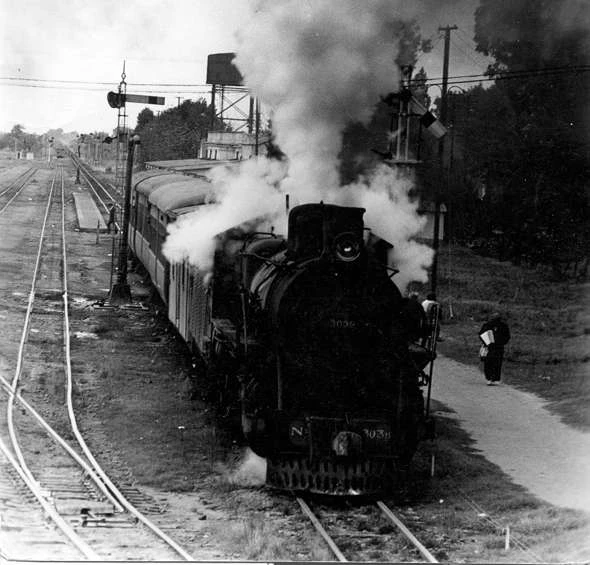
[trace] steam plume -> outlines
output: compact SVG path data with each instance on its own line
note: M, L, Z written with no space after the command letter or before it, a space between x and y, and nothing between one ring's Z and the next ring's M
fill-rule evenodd
M171 228L165 251L171 260L186 257L203 268L208 268L211 261L204 258L213 248L211 236L238 223L266 213L280 230L286 221L280 217L285 193L289 194L293 204L322 201L337 204L362 206L366 208L365 222L379 235L395 245L393 260L404 276L394 279L403 287L411 280L424 280L431 255L430 248L408 241L422 228L422 221L416 213L417 204L408 199L409 184L399 179L396 172L384 166L353 185L345 187L340 186L338 157L342 147L342 132L349 122L369 122L380 96L399 88L399 77L395 61L399 51L399 22L411 16L402 1L382 0L311 0L267 0L254 4L251 21L247 22L240 34L240 45L235 62L244 76L248 87L273 114L273 130L277 143L288 159L288 168L279 170L266 163L246 164L238 175L217 172L215 180L223 192L220 204L191 217L187 217Z

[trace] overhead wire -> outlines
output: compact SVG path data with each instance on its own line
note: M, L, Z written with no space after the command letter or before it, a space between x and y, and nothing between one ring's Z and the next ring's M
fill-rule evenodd
M45 83L49 82L54 83L77 84L82 84L100 86L111 86L116 88L119 83L115 81L107 82L55 79L45 79L25 77L2 76L0 80L19 81L41 82ZM126 82L127 86L149 86L172 87L201 88L210 86L206 84L188 83L150 83Z
M565 73L578 73L590 71L590 65L564 65L553 67L530 69L525 69L514 71L500 71L496 74L481 73L448 76L448 84L458 84L499 80L504 80L512 78L526 78ZM15 82L14 86L37 88L46 88L72 90L103 91L99 88L85 88L81 86L70 87L61 85L73 84L77 85L104 86L116 87L115 83L51 79L43 79L28 77L0 77L0 81L6 81ZM127 87L140 86L157 87L156 90L146 91L150 93L210 94L210 85L194 83L133 83L129 82ZM432 77L426 79L427 85L437 85L443 77ZM237 87L233 89L226 87L226 90L244 90L244 87ZM198 89L208 88L206 90L179 90L183 88ZM22 82L31 83L44 83L42 84L22 84ZM457 80L459 79L473 79L471 80Z
M479 67L483 66L485 69L489 65L482 65L467 51L461 46L452 38L450 42L452 48L453 48L457 51L462 55L464 60L472 63Z
M482 77L482 79L494 80L501 77L509 77L513 75L537 75L552 74L555 72L584 72L590 70L590 65L565 65L561 66L532 69L524 69L516 71L499 71L494 77L487 73L482 73L448 76L449 81L462 78L475 78ZM442 81L442 77L433 77L426 79L427 82L438 81Z
M442 35L439 34L438 38L436 40L432 45L430 50L428 51L422 51L418 57L417 58L414 66L417 67L418 64L421 59L435 49L438 44L442 39ZM431 42L434 38L438 33L439 32L435 32L431 37L426 40L426 42Z
M516 78L548 75L558 73L571 73L586 72L590 69L590 65L560 65L562 66L531 69L524 69L516 71L499 71L495 76L488 73L480 73L460 75L452 75L448 77L449 82L466 78L475 80L465 82L475 82L479 80L501 80L514 77ZM69 89L65 86L57 86L55 83L61 84L75 84L97 86L117 86L113 83L68 80L9 77L0 77L1 80L18 82L53 83L55 84L46 86L39 84L30 85L26 84L19 84L15 86L29 86L35 88L58 88ZM128 82L126 86L148 86L159 87L159 89L150 92L168 92L189 93L195 91L173 90L163 90L167 88L208 88L203 93L210 93L210 85L203 84L175 83L134 83ZM427 83L442 81L442 77L433 77L425 79ZM242 90L245 88L236 86L234 90ZM97 88L92 90L102 90Z
M100 92L104 93L105 89L79 86L62 86L38 84L6 84L5 86L17 87L36 88L58 90L82 91L93 92ZM181 94L196 95L201 94L206 95L210 94L210 90L204 90L200 91L196 90L165 90L160 89L156 90L145 90L141 93L148 94L176 94L183 95Z
M454 80L462 77L449 77L447 84L449 87L453 85L469 84L504 80L534 78L554 75L575 74L584 73L590 71L590 65L585 66L573 67L565 67L561 69L530 71L501 72L494 76L484 75L465 75L465 77L473 77L466 80ZM442 78L438 79L426 79L426 87L435 86L441 86L443 83Z
M487 66L489 63L486 61L484 56L476 50L474 46L475 42L467 36L467 35L459 26L451 39L457 39L465 44L468 49L473 52L470 56L474 62L478 65ZM473 55L476 55L479 60L478 62Z

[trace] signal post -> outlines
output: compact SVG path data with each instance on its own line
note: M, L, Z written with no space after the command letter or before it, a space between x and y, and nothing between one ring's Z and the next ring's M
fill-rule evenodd
M131 302L131 296L130 287L127 281L128 245L128 240L130 212L132 171L135 146L140 144L140 140L139 135L135 135L128 141L128 150L126 174L125 186L124 213L119 251L117 281L113 286L110 293L110 300L116 302Z
M128 264L128 240L130 212L132 172L135 148L140 142L139 135L135 134L128 142L128 148L124 189L124 196L123 219L119 249L117 273L117 282L111 287L109 297L112 302L131 302L132 298L129 284L127 280ZM161 105L165 105L165 98L161 97L126 93L125 72L123 67L122 80L118 92L108 92L107 101L110 107L118 109L119 113L119 121L117 131L117 145L119 142L121 119L121 110L125 108L127 102Z

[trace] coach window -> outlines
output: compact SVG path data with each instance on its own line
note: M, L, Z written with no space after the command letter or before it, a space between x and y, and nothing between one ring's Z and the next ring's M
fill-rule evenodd
M151 213L151 209L152 205L151 205L148 200L146 214L146 225L145 236L147 241L150 248L152 247L152 236Z
M180 306L180 291L178 290L179 286L178 284L179 272L180 271L178 263L175 263L175 268L176 290L175 295L176 300L175 301L176 309L175 316L177 320L179 318Z
M157 207L150 204L150 243L151 247L157 255L158 249L159 229L158 216L159 216Z
M147 231L148 227L147 226L148 222L147 207L143 201L142 200L141 207L141 219L142 217L141 224L142 222L141 229L142 234L144 238L144 240L147 236Z
M158 254L159 258L163 261L164 260L163 249L163 245L166 238L166 227L165 223L160 223L158 227L159 234L158 243Z

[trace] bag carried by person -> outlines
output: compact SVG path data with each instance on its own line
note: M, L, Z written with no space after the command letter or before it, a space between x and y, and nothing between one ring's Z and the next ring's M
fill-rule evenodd
M483 345L480 347L479 354L480 360L484 361L488 354L488 347L487 345Z
M484 332L479 336L483 343L487 346L495 342L495 338L494 333L492 330L488 330Z

